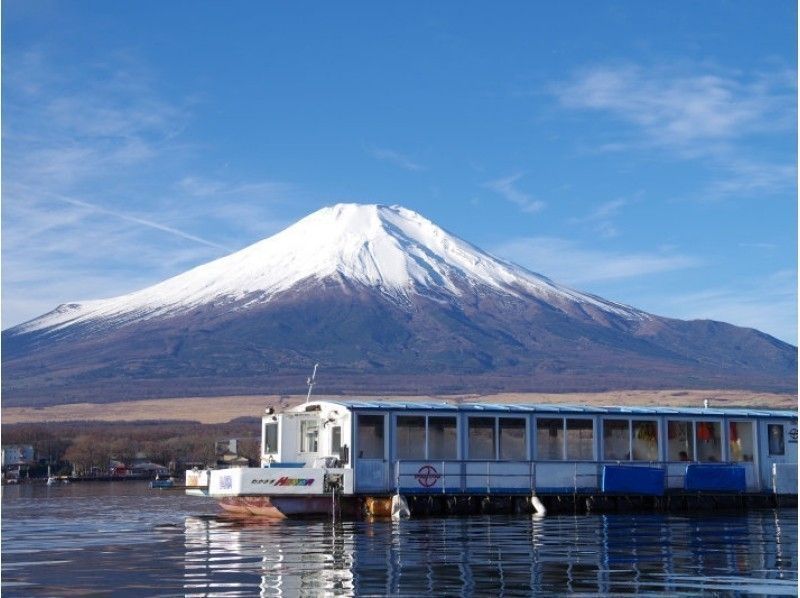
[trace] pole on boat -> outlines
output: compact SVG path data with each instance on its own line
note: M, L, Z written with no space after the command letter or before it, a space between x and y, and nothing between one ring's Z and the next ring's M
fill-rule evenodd
M313 387L315 383L315 378L317 369L320 364L316 363L313 369L312 376L307 379L308 389L307 397L306 399L306 403L309 402Z

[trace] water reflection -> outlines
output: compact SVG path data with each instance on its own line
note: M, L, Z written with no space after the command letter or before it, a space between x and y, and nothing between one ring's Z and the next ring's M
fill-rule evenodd
M185 588L188 595L200 596L218 592L248 595L254 590L253 572L259 574L258 591L261 596L285 596L329 594L406 594L517 595L582 592L591 594L640 593L696 594L700 591L783 594L796 594L796 524L793 513L768 511L742 516L683 517L615 515L541 518L497 517L415 520L399 522L277 522L188 517L185 522ZM788 547L782 529L789 525L795 534Z
M486 595L662 593L696 595L700 593L795 595L797 579L797 511L791 509L693 517L638 515L516 517L432 518L399 522L344 522L334 525L328 520L271 522L222 518L212 502L175 493L153 491L135 484L75 484L64 487L5 488L2 499L2 594L10 596L94 595L103 591L116 596L168 595L173 596L420 595Z

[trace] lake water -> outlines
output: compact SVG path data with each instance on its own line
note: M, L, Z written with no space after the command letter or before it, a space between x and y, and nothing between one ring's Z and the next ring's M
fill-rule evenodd
M412 595L494 595L661 593L695 595L699 593L797 595L797 511L790 509L692 517L668 515L503 516L336 523L325 520L270 522L236 520L221 516L214 502L173 491L151 490L143 483L87 483L56 486L33 485L2 488L2 596L155 595L178 596Z

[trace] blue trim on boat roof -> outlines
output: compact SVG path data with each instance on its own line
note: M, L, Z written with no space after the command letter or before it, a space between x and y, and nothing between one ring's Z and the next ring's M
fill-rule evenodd
M798 412L789 410L735 408L669 407L591 406L564 404L515 404L466 402L462 403L434 402L391 401L351 399L336 399L319 399L311 402L334 404L352 410L402 411L428 411L514 413L558 413L594 415L598 414L623 416L630 415L719 416L757 418L797 418Z

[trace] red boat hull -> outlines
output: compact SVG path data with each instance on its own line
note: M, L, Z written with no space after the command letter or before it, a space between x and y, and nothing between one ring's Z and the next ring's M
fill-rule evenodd
M331 497L296 497L240 496L238 497L226 497L219 500L220 506L230 514L255 516L276 519L284 519L288 517L331 514L332 510Z

